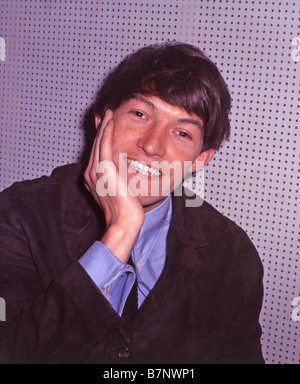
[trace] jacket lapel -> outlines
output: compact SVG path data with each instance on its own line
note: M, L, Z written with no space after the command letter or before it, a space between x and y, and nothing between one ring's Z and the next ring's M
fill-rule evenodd
M203 221L201 217L201 207L197 208L189 208L185 207L185 197L173 196L173 210L171 223L168 236L168 247L166 265L161 276L151 292L149 294L128 327L135 336L143 329L156 320L161 313L166 311L181 299L186 292L185 288L192 275L198 272L203 262L199 254L199 250L208 246L208 242L205 238L200 225Z
M62 186L62 228L67 248L73 260L78 260L95 241L100 239L105 229L105 219L102 211L97 204L90 192L85 188L83 175L85 167L83 164L72 164L72 170L64 169L65 174L61 176L62 180L61 184Z

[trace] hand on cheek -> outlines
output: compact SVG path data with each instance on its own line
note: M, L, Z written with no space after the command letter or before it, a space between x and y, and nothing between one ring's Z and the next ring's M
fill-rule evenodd
M137 197L128 189L128 185L126 181L118 171L116 165L113 161L113 139L114 125L113 112L108 109L98 130L94 143L87 168L85 172L85 180L86 186L102 209L105 215L107 228L105 233L101 240L122 262L127 262L133 247L138 237L140 229L144 222L144 211L142 206ZM106 193L102 193L104 188L107 188Z

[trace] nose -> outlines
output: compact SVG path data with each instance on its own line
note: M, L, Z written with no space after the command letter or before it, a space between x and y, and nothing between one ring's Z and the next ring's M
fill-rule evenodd
M149 127L137 141L137 146L141 149L148 155L154 157L163 157L166 153L166 129L160 124L154 124Z

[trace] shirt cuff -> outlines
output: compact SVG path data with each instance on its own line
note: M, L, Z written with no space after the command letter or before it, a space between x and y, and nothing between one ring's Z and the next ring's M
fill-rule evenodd
M135 273L133 267L127 264L122 263L104 244L97 240L85 253L78 261L86 271L102 293L107 288L105 296L106 298L117 312L121 315L127 298L135 280Z

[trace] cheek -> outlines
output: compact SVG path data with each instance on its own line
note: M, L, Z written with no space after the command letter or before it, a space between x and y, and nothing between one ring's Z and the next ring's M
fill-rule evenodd
M177 146L173 148L173 150L168 151L168 153L170 161L175 161L181 163L182 170L183 168L184 170L184 165L192 164L198 156L200 151L200 149L198 153L198 148L197 148L190 146L182 147Z
M113 139L115 139L121 136L122 132L124 131L125 127L122 126L118 120L115 120L114 122Z
M128 121L126 119L116 118L118 119L114 119L114 124L113 139L117 141L129 141L128 139L132 138L134 136L135 132L135 131Z
M178 165L178 169L180 169L182 173L182 179L188 174L192 173L193 165L198 157L198 153L195 149L191 148L190 149L189 151L180 152L175 160Z
M125 142L125 138L129 137L128 136L126 133L126 131L125 127L124 127L119 124L115 124L114 130L113 133L112 142L113 148L117 149L118 148Z
M113 160L114 160L117 165L119 162L119 154L122 153L126 154L128 156L131 154L135 153L136 149L136 142L137 140L135 136L132 131L133 130L126 129L126 125L116 124L113 132L112 143Z

